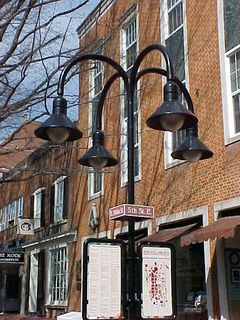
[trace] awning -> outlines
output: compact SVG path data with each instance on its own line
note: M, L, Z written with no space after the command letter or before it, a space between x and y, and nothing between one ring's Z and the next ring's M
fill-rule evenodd
M178 237L179 237L189 231L197 225L196 223L192 224L191 224L179 227L166 229L161 230L146 237L138 241L140 242L144 241L161 242L166 242Z
M232 217L227 217L221 218L205 227L203 227L199 229L181 237L181 246L185 246L194 243L206 241L210 239L220 238L224 238L226 239L230 237L235 237L236 233L237 230L240 225L240 216L230 216Z

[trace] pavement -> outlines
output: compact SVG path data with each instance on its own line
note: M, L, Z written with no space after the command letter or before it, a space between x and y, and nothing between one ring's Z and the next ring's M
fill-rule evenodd
M0 313L0 320L47 320L47 318L36 316L23 315L17 314L7 314L9 313L4 314Z

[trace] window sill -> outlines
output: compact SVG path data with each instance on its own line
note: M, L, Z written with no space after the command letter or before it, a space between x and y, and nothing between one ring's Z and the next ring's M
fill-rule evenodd
M239 141L240 139L240 133L236 134L235 136L226 138L225 140L225 144L226 146Z
M186 163L188 161L178 160L172 160L170 163L170 161L166 163L165 164L165 170L167 170L173 168L182 164Z
M67 219L63 219L63 220L58 221L50 224L50 227L53 227L61 225L67 223Z
M44 228L44 227L37 227L39 228L34 228L34 234L35 232L39 232L45 229Z
M101 192L95 193L97 194L89 195L88 197L88 201L90 201L97 198L101 197L103 194L102 190Z
M134 178L134 183L137 183L141 181L141 176L138 176ZM128 185L128 181L124 182L121 181L121 188L123 188L127 186Z

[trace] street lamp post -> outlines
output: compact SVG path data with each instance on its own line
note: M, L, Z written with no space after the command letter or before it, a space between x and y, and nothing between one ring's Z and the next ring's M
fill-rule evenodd
M104 167L116 165L117 161L104 146L104 133L102 130L102 114L104 102L107 94L113 83L117 78L122 78L126 93L128 107L127 130L128 156L128 177L127 188L128 204L135 204L134 171L134 111L133 104L137 81L144 75L148 73L156 73L167 78L164 88L164 102L146 121L147 125L155 130L172 131L187 129L187 136L186 141L182 144L178 150L171 153L174 158L193 161L210 158L213 154L197 137L197 119L195 115L191 98L189 93L181 81L176 78L174 74L173 65L167 48L159 44L152 44L144 49L137 57L129 74L127 74L119 64L110 58L106 56L98 54L87 54L74 57L66 66L62 72L59 80L58 89L58 97L54 99L53 106L53 115L35 131L36 136L40 138L58 143L64 141L71 141L80 138L82 134L79 129L70 124L68 117L66 121L66 110L67 106L66 101L63 97L65 80L68 73L71 68L82 61L93 60L104 62L112 66L116 71L107 81L102 91L99 102L96 120L96 130L93 134L93 145L79 161L80 164L100 170ZM135 250L135 223L134 218L128 218L128 243L127 262L128 260L127 277L127 319L131 320L136 319L135 276L135 265L136 261ZM158 50L163 55L165 62L166 70L157 67L149 68L138 71L141 63L147 54L154 50ZM181 105L178 99L178 93L179 89L183 94L188 104L188 109ZM56 105L58 118L56 120ZM62 121L58 121L59 116ZM61 118L62 114L64 119Z

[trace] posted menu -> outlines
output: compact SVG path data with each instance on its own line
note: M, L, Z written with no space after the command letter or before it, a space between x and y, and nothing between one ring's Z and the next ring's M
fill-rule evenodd
M96 244L94 243L89 245L89 254L87 292L88 305L87 306L87 315L88 319L108 319L110 318L117 319L121 317L121 245Z

